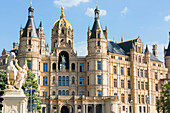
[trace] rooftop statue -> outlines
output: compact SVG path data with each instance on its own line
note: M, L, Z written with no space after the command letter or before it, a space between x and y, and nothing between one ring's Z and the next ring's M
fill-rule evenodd
M15 57L16 59L15 53L12 52L10 55L8 62L7 71L7 76L8 88L13 88L13 86L14 86L18 88L20 90L22 86L25 82L25 80L27 77L27 70L28 70L26 65L22 66L24 67L22 69L18 64L17 58L16 60Z

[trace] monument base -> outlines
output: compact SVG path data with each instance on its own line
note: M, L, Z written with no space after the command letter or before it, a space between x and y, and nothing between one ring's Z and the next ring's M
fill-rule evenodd
M2 103L3 104L2 113L27 113L27 100L28 100L22 89L21 90L13 89L15 88L11 88L9 89L5 89L4 91L4 95L1 97L4 99Z

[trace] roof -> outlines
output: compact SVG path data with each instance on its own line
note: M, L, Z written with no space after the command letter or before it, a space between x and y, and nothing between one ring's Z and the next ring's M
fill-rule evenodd
M18 49L14 49L16 50L11 50L10 53L13 52L14 52L17 57L18 53Z
M130 40L118 43L117 44L118 46L122 48L125 52L130 52L130 49L134 47L132 45L136 42L138 38L136 38L131 40Z
M38 37L37 32L36 34L36 29L33 17L29 17L26 25L23 32L22 37L27 37L27 30L29 27L30 25L32 29L32 37Z
M170 40L169 43L168 47L166 51L166 55L164 56L170 56Z
M126 55L125 51L121 48L115 43L112 41L108 41L108 52L115 53L123 55Z
M150 60L159 62L163 62L161 61L157 58L151 53L150 54Z
M100 20L99 19L95 19L91 32L91 34L90 38L96 38L96 31L98 27L101 33L100 38L105 38L105 36L103 32L102 25L101 27Z

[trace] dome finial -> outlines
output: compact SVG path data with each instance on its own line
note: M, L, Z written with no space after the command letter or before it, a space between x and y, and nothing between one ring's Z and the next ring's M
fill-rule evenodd
M61 13L60 18L64 18L65 17L64 12L64 4L61 8Z
M30 7L32 7L32 0L30 0Z

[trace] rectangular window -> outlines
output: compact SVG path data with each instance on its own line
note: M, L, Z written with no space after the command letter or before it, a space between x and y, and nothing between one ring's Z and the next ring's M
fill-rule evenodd
M141 69L140 72L141 77L143 77L143 69Z
M98 46L100 46L100 41L98 41Z
M140 81L138 81L138 89L140 89Z
M130 104L131 98L131 94L128 94L128 101Z
M114 66L113 67L114 74L117 74L117 69L116 68L118 67Z
M31 69L31 60L27 60L27 66L30 71Z
M47 92L43 92L43 97L47 97Z
M84 72L84 64L82 63L80 63L80 72Z
M61 76L59 76L58 79L58 86L61 86Z
M97 76L98 80L98 84L101 84L101 75L99 75Z
M128 82L128 89L131 89L131 83L129 79Z
M158 84L155 84L155 90L158 91Z
M145 89L148 90L148 82L145 82Z
M141 113L142 112L141 107L140 105L139 107L139 112Z
M38 84L40 84L40 76L38 76Z
M98 91L98 96L101 96L101 91Z
M89 63L88 61L87 66L88 72L89 70Z
M89 79L89 75L88 77L88 86L90 81Z
M155 72L155 79L157 79L157 72Z
M47 86L47 77L43 77L43 86Z
M101 70L101 61L97 61L97 70Z
M139 69L137 69L137 75L140 76L139 71Z
M117 87L117 79L114 79L114 87Z
M80 86L84 86L84 77L80 77Z
M121 80L121 88L124 88L124 80Z
M121 100L124 104L125 101L124 96L124 94L121 94Z
M29 40L29 45L31 45L31 40Z
M124 69L125 68L121 67L121 75L124 75Z
M43 63L43 72L47 72L48 70L48 64L47 63Z
M144 105L144 95L141 96L142 102Z
M141 82L141 89L144 90L144 82Z
M140 100L140 95L138 95L138 99L139 103L141 103Z
M130 76L130 68L127 68L127 75Z
M147 74L147 70L145 70L144 72L146 79L148 77Z

